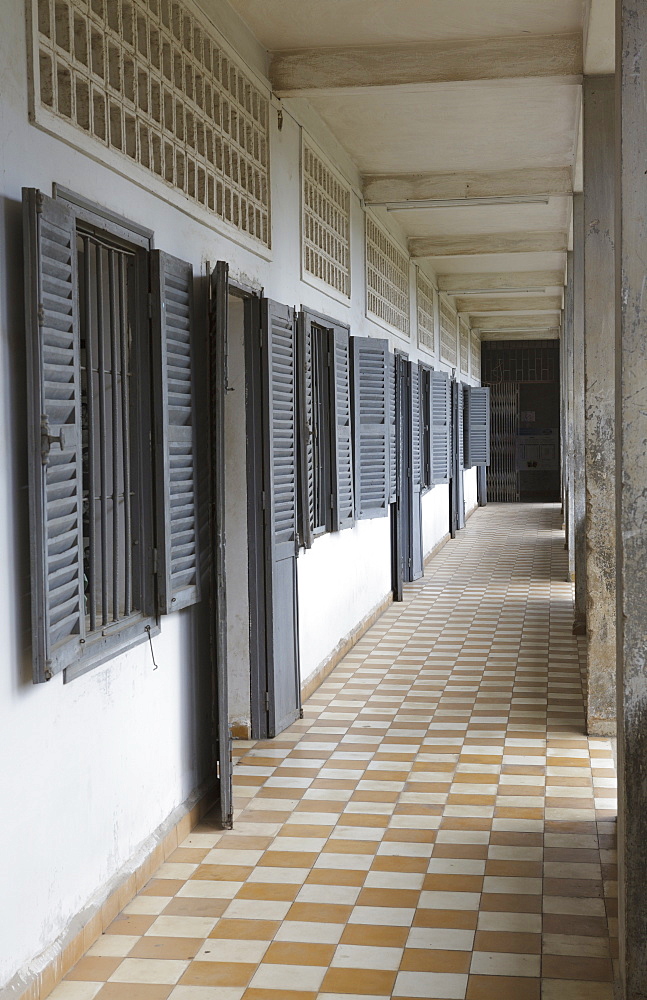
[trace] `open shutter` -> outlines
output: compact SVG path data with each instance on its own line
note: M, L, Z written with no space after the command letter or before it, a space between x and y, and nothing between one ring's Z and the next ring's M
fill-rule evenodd
M209 314L210 461L211 522L210 526L212 599L215 613L209 615L211 631L212 667L216 680L218 731L219 793L222 826L229 830L233 823L232 757L229 711L227 657L227 615L225 559L225 422L224 417L227 371L229 268L226 261L218 261L211 276Z
M419 377L420 381L421 458L422 491L426 491L432 486L431 463L431 369L421 365Z
M465 467L464 442L464 417L465 395L465 386L460 381L457 385L457 396L458 400L457 413L457 429L458 451L458 469L460 473Z
M451 400L450 383L446 372L434 371L431 374L431 434L432 480L434 485L448 483L451 475L451 457L450 448L451 426Z
M355 487L356 517L360 519L387 516L390 490L389 479L388 386L387 371L388 341L374 338L353 337L352 341Z
M465 466L469 468L476 466L485 466L490 464L490 389L486 387L478 387L466 386L465 409Z
M82 508L83 504L80 360L75 217L68 208L33 189L23 189L29 428L29 500L31 555L32 640L34 682L45 681L80 658L85 629Z
M333 530L341 530L354 525L353 453L352 449L350 337L346 328L334 327L330 332L332 365L331 370L331 404L332 456L331 466L332 508L332 522Z
M409 571L409 580L417 580L423 575L423 555L421 497L422 479L421 418L420 369L417 363L409 361L410 397L410 407L409 464L411 472L411 487L410 491L411 505L411 547Z
M397 487L398 483L397 474L397 426L396 419L397 397L397 367L395 354L389 352L387 360L388 372L388 432L389 454L389 503L394 503L397 498Z
M151 258L153 341L156 373L155 400L159 583L158 597L160 614L170 613L194 604L200 599L195 454L195 405L192 364L193 274L191 265L160 251L152 251Z
M269 703L269 736L277 735L300 715L300 687L298 641L297 572L297 489L296 330L294 310L264 298L262 305L262 333L264 400L264 481L266 524L266 614Z
M300 312L297 321L297 328L299 363L298 367L299 375L298 400L299 430L298 478L299 484L298 525L300 541L306 548L310 548L313 543L314 509L315 499L314 495L313 398L312 323L306 313Z

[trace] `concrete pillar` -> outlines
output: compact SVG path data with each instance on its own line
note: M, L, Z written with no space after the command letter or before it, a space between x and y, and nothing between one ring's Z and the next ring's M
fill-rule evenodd
M615 255L614 238L615 177L614 80L612 76L584 78L584 191L585 357L586 518L588 679L587 726L590 735L613 735L615 730L616 643L615 500Z
M636 0L618 0L616 63L618 96L617 272L618 278L617 319L617 442L618 728L619 809L618 817L620 954L626 1000L643 1000L647 995L647 763L647 297L647 193L645 152L647 148L647 5Z
M584 250L583 193L575 193L573 200L573 226L574 238L573 261L573 425L572 448L573 533L573 556L575 583L574 634L583 636L586 632L586 542L585 519L586 504L585 481L584 335Z
M567 253L567 267L562 335L562 407L563 411L562 426L562 465L565 482L564 498L565 508L565 528L566 546L568 550L568 578L572 581L575 575L574 560L574 493L573 470L573 294L573 251Z

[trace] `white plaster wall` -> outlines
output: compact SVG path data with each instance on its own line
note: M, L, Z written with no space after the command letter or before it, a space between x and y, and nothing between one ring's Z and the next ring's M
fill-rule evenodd
M466 517L477 505L477 468L464 470L463 476L464 490L465 511Z
M386 517L357 522L354 528L325 535L315 540L312 548L298 556L298 573L300 648L302 682L308 679L341 639L345 638L384 598L391 589L390 540L390 519ZM337 636L336 642L331 644L332 636Z
M244 334L244 304L241 298L229 296L229 305L227 390L225 401L225 562L227 597L227 665L230 724L251 725L250 696L248 558L246 454L247 439Z
M434 487L422 497L423 558L426 558L435 546L449 534L449 486L440 484Z

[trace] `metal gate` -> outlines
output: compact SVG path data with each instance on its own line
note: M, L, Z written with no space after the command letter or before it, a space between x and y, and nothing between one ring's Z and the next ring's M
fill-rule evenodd
M493 502L520 502L519 478L517 467L516 443L519 430L519 382L501 382L490 385L491 395L491 463L487 471L487 500Z

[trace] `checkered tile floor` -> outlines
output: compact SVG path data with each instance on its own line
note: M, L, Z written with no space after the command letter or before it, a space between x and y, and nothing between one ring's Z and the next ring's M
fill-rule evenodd
M609 741L584 737L581 673L576 640L571 636L572 608L558 507L550 505L491 505L475 513L464 532L434 559L424 579L408 587L404 603L391 607L307 702L303 719L273 741L237 744L235 830L223 834L206 818L56 989L54 1000L383 1000L611 1000L615 937L615 778Z

